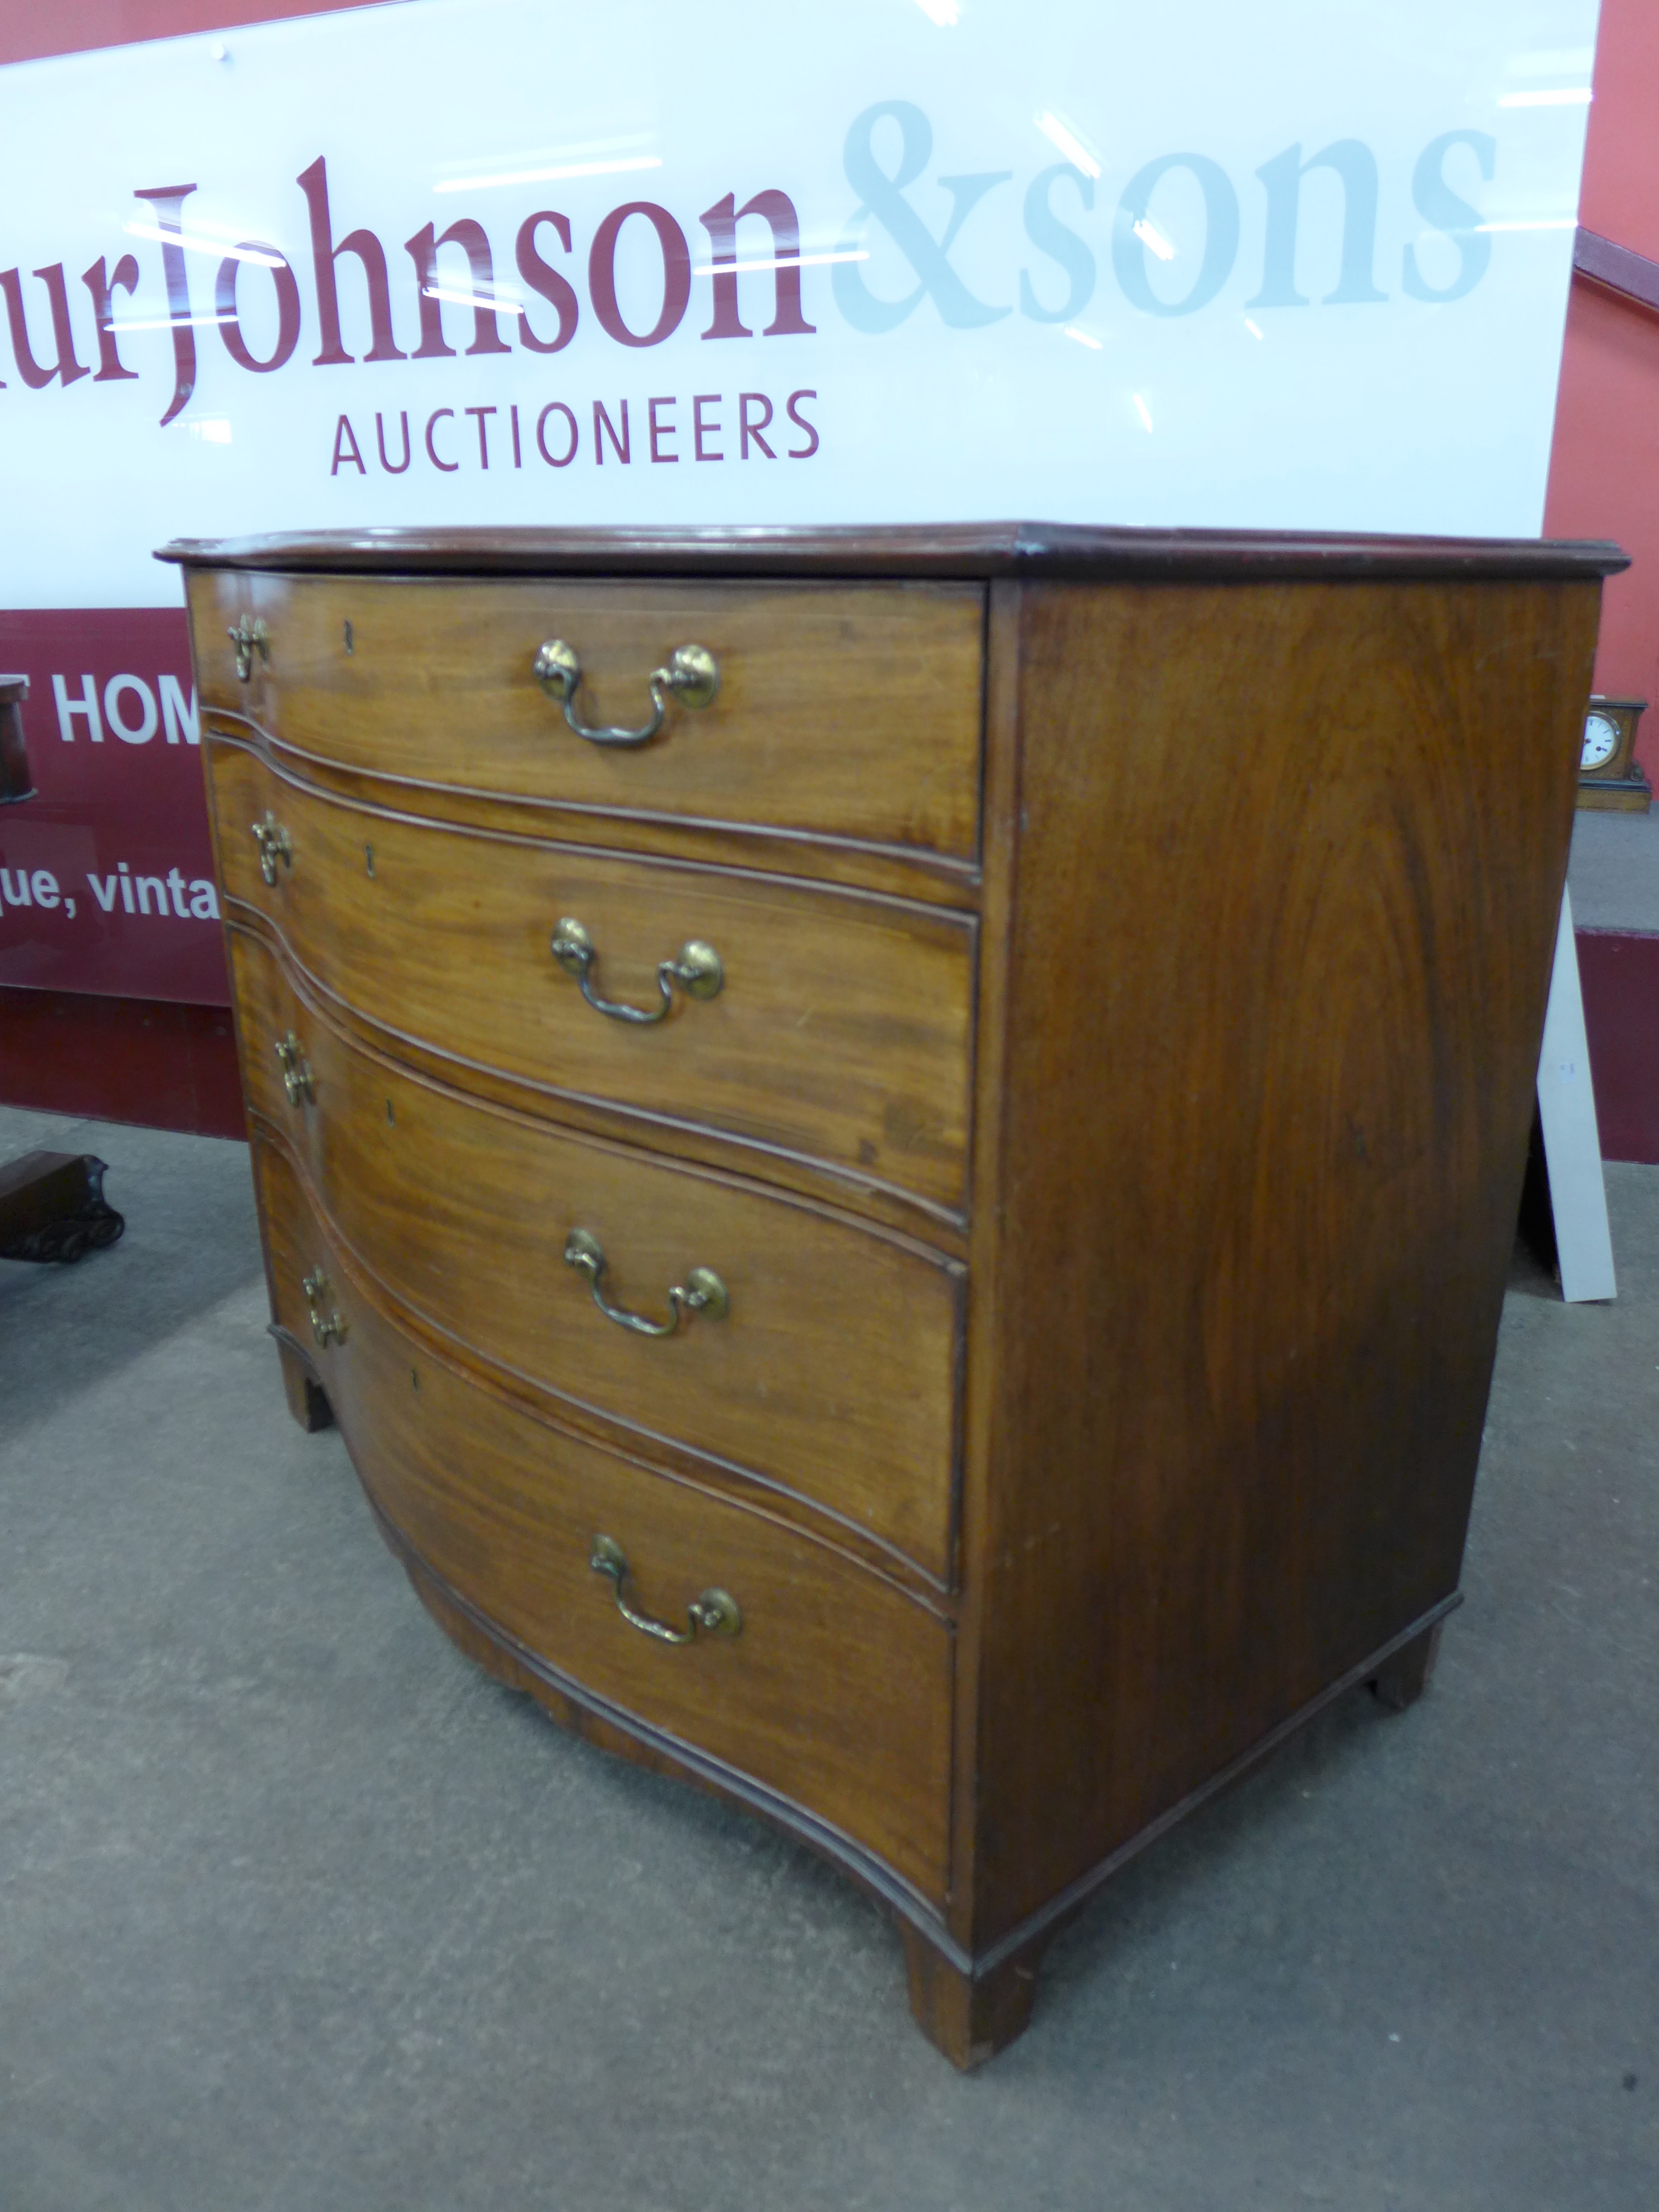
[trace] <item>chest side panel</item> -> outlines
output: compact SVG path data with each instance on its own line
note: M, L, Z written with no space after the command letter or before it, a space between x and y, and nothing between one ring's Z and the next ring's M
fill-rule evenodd
M1022 753L996 1202L978 1214L970 1367L994 1376L966 1499L968 1568L981 1639L977 1749L979 1940L995 1937L1180 1801L1456 1587L1524 1156L1597 613L1595 585L1347 584L1051 589L1027 594L1019 651Z

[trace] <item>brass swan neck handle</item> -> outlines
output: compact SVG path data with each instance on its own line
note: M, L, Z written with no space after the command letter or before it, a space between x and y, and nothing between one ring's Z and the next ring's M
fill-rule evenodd
M590 1569L612 1581L617 1607L629 1625L647 1636L673 1645L685 1645L696 1641L699 1633L733 1637L740 1632L743 1617L736 1601L726 1590L714 1587L704 1590L687 1606L688 1626L683 1631L640 1611L632 1603L627 1592L632 1578L630 1566L623 1547L612 1538L601 1533L592 1540Z
M278 821L271 811L268 808L263 818L249 826L258 852L260 873L264 882L269 886L276 885L279 862L291 871L293 864L293 847L289 833Z
M560 919L550 940L552 956L564 971L576 980L586 1003L609 1018L640 1026L662 1022L672 1007L675 984L693 1000L708 1000L718 995L724 984L723 965L714 947L701 940L688 940L677 958L659 962L656 973L661 1003L653 1009L641 1009L602 998L593 986L592 971L599 955L591 935L580 920L567 916Z
M291 1029L283 1040L276 1042L274 1048L282 1072L282 1079L288 1102L293 1107L314 1102L316 1093L313 1076L297 1035Z
M587 1279L594 1304L609 1320L635 1333L656 1339L676 1334L684 1313L702 1313L714 1321L725 1319L729 1312L729 1297L722 1279L712 1270L699 1267L689 1270L684 1285L670 1287L671 1319L659 1323L608 1303L600 1285L608 1261L598 1238L579 1226L569 1232L563 1251L564 1262Z
M239 680L245 684L251 681L255 653L264 662L269 662L269 632L264 618L242 616L234 628L228 629L227 634L234 649L235 672Z
M574 733L593 744L634 749L647 744L660 732L671 697L687 708L698 710L711 702L720 688L719 669L714 655L700 645L686 644L675 649L666 664L653 672L647 680L653 710L644 724L636 728L586 726L578 718L574 701L581 680L580 661L574 648L562 639L544 641L532 662L534 676L548 696L561 706L567 723Z
M316 1341L320 1347L344 1343L348 1334L348 1324L339 1311L330 1305L333 1294L330 1281L320 1265L302 1278L301 1288L307 1307L307 1316Z

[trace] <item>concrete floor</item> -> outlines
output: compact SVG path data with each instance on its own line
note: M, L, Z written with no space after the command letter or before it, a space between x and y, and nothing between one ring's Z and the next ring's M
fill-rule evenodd
M1659 933L1659 808L1644 814L1585 810L1576 812L1568 871L1576 927Z
M127 1239L71 1271L0 1264L0 2198L4 2212L688 2212L712 2200L780 2212L1201 2212L1326 2204L1357 2212L1654 2212L1659 2178L1659 1168L1609 1168L1620 1301L1571 1309L1522 1261L1511 1286L1464 1583L1429 1698L1398 1719L1356 1692L1247 1784L1135 1863L1053 1949L1030 2035L977 2077L956 2077L908 2023L896 1939L872 1907L802 1850L702 1798L585 1749L470 1667L430 1622L374 1534L337 1435L306 1438L288 1419L269 1341L245 1152L232 1144L0 1111L0 1159L41 1141L102 1154Z

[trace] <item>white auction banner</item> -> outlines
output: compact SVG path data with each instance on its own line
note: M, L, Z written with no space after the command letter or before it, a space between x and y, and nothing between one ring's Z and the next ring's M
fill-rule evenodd
M178 579L148 557L166 538L362 525L860 522L1033 518L1080 522L1533 535L1540 523L1596 27L1596 0L853 0L815 10L733 0L406 0L406 3L17 65L0 71L5 121L0 222L4 515L0 593L14 609L176 604Z

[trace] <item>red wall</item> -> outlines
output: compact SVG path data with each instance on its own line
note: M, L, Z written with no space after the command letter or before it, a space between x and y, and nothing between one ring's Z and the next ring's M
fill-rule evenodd
M1659 138L1653 118L1659 111L1659 15L1650 0L1602 0L1592 111L1581 197L1580 222L1587 228L1659 261Z
M1616 538L1633 557L1631 569L1607 584L1595 682L1598 692L1652 701L1641 728L1637 751L1652 781L1659 782L1659 314L1577 278L1570 301L1546 520L1550 534ZM1659 6L1655 0L1603 0L1579 219L1584 228L1659 263ZM1608 1158L1659 1163L1659 936L1602 930L1577 933L1580 965L1603 1153Z
M1577 279L1570 301L1546 519L1549 535L1615 538L1632 556L1632 568L1607 585L1595 689L1607 696L1646 697L1655 704L1641 727L1637 750L1651 780L1659 781L1659 315ZM1580 213L1582 225L1656 262L1659 258L1659 9L1656 0L1603 0Z

